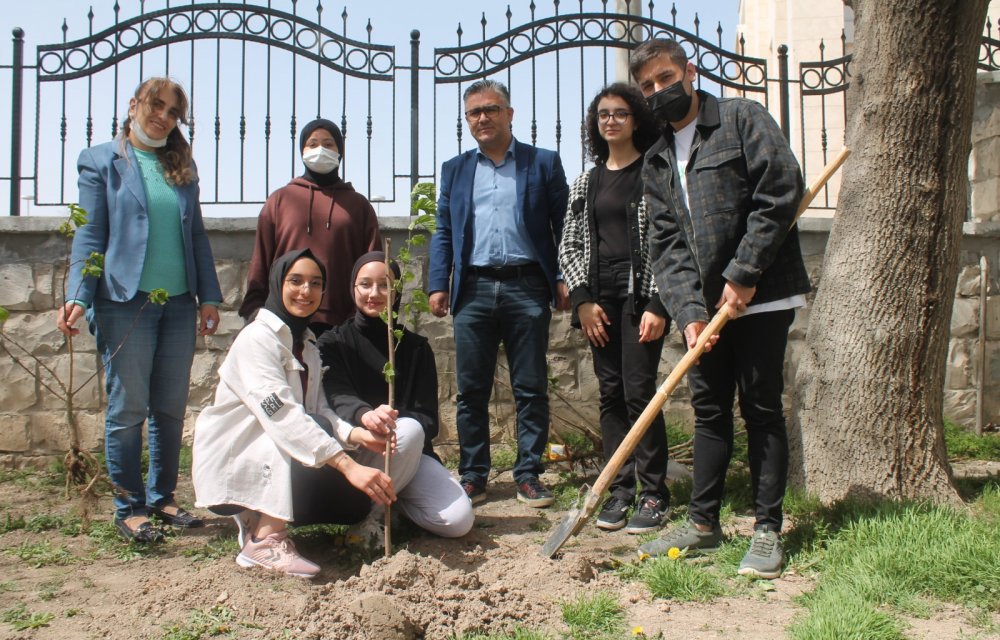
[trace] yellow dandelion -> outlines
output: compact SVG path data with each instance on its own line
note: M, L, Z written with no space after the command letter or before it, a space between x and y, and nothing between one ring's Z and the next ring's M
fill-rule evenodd
M640 552L639 554L639 558L640 562L644 561L650 558L650 556L648 553Z
M642 626L636 626L632 628L632 635L635 636L639 636L644 634L644 631Z
M668 551L667 555L669 559L674 560L678 559L681 555L680 549L676 547L671 547Z

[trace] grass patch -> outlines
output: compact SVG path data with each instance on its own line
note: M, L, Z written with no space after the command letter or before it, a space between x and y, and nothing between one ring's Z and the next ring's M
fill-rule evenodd
M28 612L26 605L21 603L0 613L0 620L11 625L14 630L19 631L41 628L49 625L54 616L52 613L32 613Z
M949 459L1000 460L1000 433L984 433L981 437L950 420L944 419L944 437Z
M694 564L684 560L674 560L664 557L645 562L640 571L640 578L647 586L654 597L679 601L689 601L708 602L729 592L724 580L709 566Z
M7 554L18 558L35 568L53 565L65 565L76 561L76 559L65 546L54 547L49 541L31 542L26 541L16 547L5 550Z
M201 547L182 550L182 555L192 559L197 562L210 560L234 556L240 551L236 537L229 535L215 535L206 542Z
M975 610L1000 611L1000 488L988 486L973 507L974 516L942 506L919 504L845 502L802 520L786 538L788 551L811 557L811 564L819 570L820 580L816 590L801 599L808 612L788 630L796 640L851 637L850 630L867 629L864 637L878 640L904 637L894 612L918 616L929 615L935 601L952 602Z
M152 556L156 554L158 545L139 543L133 540L127 541L123 540L113 523L105 521L92 524L89 533L90 539L97 545L98 553L103 555L115 557L123 561L129 561L139 558ZM164 531L165 535L170 535L170 531Z
M551 640L551 636L538 631L534 631L520 626L516 626L509 631L489 634L476 632L451 635L447 640Z
M598 592L592 596L582 595L576 599L564 602L561 607L563 620L570 628L570 637L576 640L584 640L614 637L620 637L625 625L625 615L616 597L608 592Z
M222 606L214 606L209 609L201 610L194 610L186 623L169 626L161 639L165 640L198 640L209 637L237 637L238 628L249 628L260 629L260 625L254 625L237 621L231 610Z

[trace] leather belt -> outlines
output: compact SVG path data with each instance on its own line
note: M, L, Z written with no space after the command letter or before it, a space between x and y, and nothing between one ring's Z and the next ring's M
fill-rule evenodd
M484 277L497 280L504 280L517 279L529 276L544 276L544 272L539 264L535 263L520 265L512 265L501 267L491 267L469 266L467 270L470 276Z

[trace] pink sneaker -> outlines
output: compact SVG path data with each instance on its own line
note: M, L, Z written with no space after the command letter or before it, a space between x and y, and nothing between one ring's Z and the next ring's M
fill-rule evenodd
M319 566L299 555L286 530L270 534L257 542L251 537L247 541L236 559L237 564L243 567L259 566L271 570L280 571L288 575L299 577L311 578L317 575L320 570Z

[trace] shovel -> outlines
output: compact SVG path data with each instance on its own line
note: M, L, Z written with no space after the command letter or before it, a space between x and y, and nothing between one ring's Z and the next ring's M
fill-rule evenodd
M592 487L584 485L581 489L575 506L560 523L542 546L541 555L552 558L571 536L575 536L593 515L601 498L616 475L631 454L670 395L690 368L702 355L710 338L720 332L729 319L730 307L727 302L716 314L699 336L694 347L688 350L655 393L644 410L608 462ZM815 196L842 164L851 152L844 147L840 152L823 170L820 175L806 191L798 208L793 225L807 208Z

